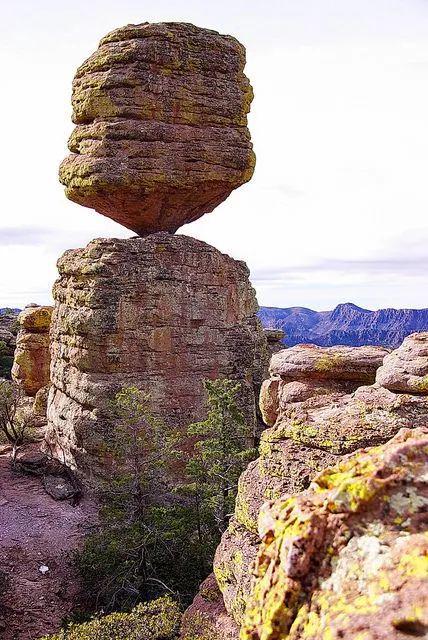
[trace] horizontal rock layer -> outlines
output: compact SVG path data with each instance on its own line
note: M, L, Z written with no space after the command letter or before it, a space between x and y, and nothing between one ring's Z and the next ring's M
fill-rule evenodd
M106 436L98 432L109 419L109 402L120 387L134 385L150 394L153 412L174 426L182 429L205 415L205 399L201 381L207 378L228 377L242 382L242 403L249 421L255 421L254 385L260 385L266 365L267 347L262 328L256 316L257 304L245 264L234 260L206 244L195 239L163 233L129 240L94 240L84 249L66 252L58 264L60 276L54 287L55 306L51 332L52 374L48 410L49 425L47 439L54 452L73 466L79 453L86 452L86 462L100 461L99 445Z
M22 311L18 318L20 328L17 339L12 372L12 377L22 388L26 395L35 396L39 390L49 384L50 374L49 334L52 311L52 306L29 306Z
M65 185L67 198L94 209L142 235L160 231L173 231L212 210L236 188L251 178L255 162L247 122L253 91L243 72L245 64L245 49L235 38L183 23L144 24L117 29L101 40L99 48L77 71L73 84L73 119L77 126L69 141L70 155L60 166L60 180Z
M393 391L405 393L413 393L428 394L428 332L422 333L415 333L407 337L398 349L385 358L383 365L378 371L376 379L378 383Z

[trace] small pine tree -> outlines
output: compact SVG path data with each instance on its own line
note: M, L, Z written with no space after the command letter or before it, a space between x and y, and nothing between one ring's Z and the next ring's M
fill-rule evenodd
M233 512L239 477L250 460L255 457L256 452L252 435L252 430L246 423L238 404L238 396L241 384L225 379L205 380L204 385L207 394L208 412L206 419L189 426L187 435L198 438L187 465L187 471L190 481L184 489L193 496L199 520L207 522L214 521L219 534L223 533Z
M10 349L4 341L0 340L0 378L5 378L10 379L11 370L13 363L13 357L10 352Z
M12 462L15 462L17 450L25 442L27 431L30 425L28 416L19 411L20 403L22 396L22 391L15 383L5 380L0 380L0 432L8 443L12 444Z

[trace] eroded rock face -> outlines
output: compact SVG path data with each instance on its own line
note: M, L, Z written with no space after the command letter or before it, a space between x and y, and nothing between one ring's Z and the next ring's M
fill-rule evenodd
M76 127L69 141L70 155L60 166L60 180L65 185L67 197L80 204L92 208L142 235L160 231L174 232L181 226L211 211L235 189L250 179L254 169L255 159L247 126L247 116L253 96L250 84L243 72L245 64L245 49L235 38L185 23L145 23L118 28L102 39L99 47L77 71L73 84L73 117Z
M399 348L385 358L383 365L379 370L377 374L377 382L383 386L393 391L405 393L413 393L428 394L428 332L422 333L415 333L407 337Z
M239 634L239 628L232 618L228 615L225 609L222 596L214 576L211 574L201 585L199 592L196 596L193 603L185 612L183 616L180 636L180 640L236 640Z
M255 421L254 385L260 384L266 364L266 340L256 315L257 304L245 264L234 260L206 244L191 238L161 233L146 237L123 240L95 240L84 249L66 252L58 264L60 276L54 287L55 306L51 332L52 374L48 408L47 442L57 456L74 466L78 455L86 450L86 456L80 456L80 463L84 465L84 457L93 466L99 455L97 441L99 430L111 413L109 402L120 387L134 385L151 394L152 409L157 415L177 427L184 428L206 414L202 381L207 378L228 377L242 382L242 400L248 420Z
M18 318L20 329L17 337L15 354L12 370L12 377L22 388L27 396L35 396L40 389L48 385L50 377L50 367L49 334L52 311L52 306L29 306L22 311Z
M425 427L428 423L428 397L420 394L395 393L377 384L359 386L365 381L374 383L377 366L381 365L385 350L369 348L346 348L347 363L343 351L340 361L331 357L331 349L325 349L329 354L329 362L338 363L337 371L339 380L334 380L334 367L323 368L321 380L316 378L319 372L318 363L328 361L322 354L323 348L317 348L312 359L314 371L310 369L308 353L312 356L313 350L302 344L300 355L298 346L272 356L270 371L275 375L263 383L260 404L265 421L272 426L262 433L258 459L250 464L240 479L234 517L216 553L214 569L228 611L238 623L242 622L249 591L249 580L244 578L256 556L259 543L257 521L261 507L267 501L305 490L313 477L324 469L339 463L343 456L364 447L385 443L403 428ZM297 379L293 381L290 375L296 375ZM359 370L361 381L357 380Z
M283 379L296 380L304 379L357 381L361 383L372 383L378 368L389 351L382 347L365 346L361 347L350 347L344 346L324 347L308 344L285 349L274 355L270 364L270 373L274 376L279 376Z
M255 578L241 631L241 640L310 640L329 639L400 640L406 637L425 637L428 633L428 546L427 527L428 487L426 481L428 470L428 428L411 430L404 429L388 444L348 456L337 466L326 470L315 476L308 490L298 495L278 500L263 510L259 522L259 531L262 541L255 568Z

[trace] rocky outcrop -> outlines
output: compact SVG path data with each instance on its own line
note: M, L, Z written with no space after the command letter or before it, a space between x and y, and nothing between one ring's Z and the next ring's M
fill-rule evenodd
M12 374L12 378L20 385L27 396L35 396L39 390L49 384L50 372L49 333L52 311L52 307L32 305L27 307L20 313L18 320L20 328L17 338Z
M427 519L428 493L426 479L428 471L428 428L411 430L404 429L388 444L349 456L337 466L326 470L315 476L308 490L300 494L283 498L263 509L259 523L259 534L262 540L255 567L255 578L241 633L241 640L309 640L349 638L371 640L397 640L408 637L426 637L428 633L428 554Z
M342 346L326 348L322 348L312 344L308 344L282 350L273 356L270 365L270 372L272 376L278 376L283 380L315 380L322 381L326 380L368 383L373 382L378 368L388 351L381 347L370 347L366 346L357 348Z
M277 329L265 329L264 330L268 345L269 350L271 354L276 353L284 348L283 339L284 341L284 331Z
M379 370L376 377L377 382L391 391L414 394L428 394L428 332L412 334L406 338L400 348L395 351L385 358L383 365Z
M160 233L146 237L123 240L95 240L84 249L66 252L58 264L60 276L54 287L55 307L51 329L52 385L49 396L47 441L55 454L73 466L80 453L86 452L86 461L99 459L99 428L108 423L111 408L109 404L115 392L123 386L135 385L150 394L153 410L160 417L179 428L183 428L206 414L202 381L207 378L227 377L242 382L242 403L249 421L255 421L255 402L254 385L259 385L266 365L266 340L256 315L257 304L245 264L234 260L206 244L191 238ZM85 456L79 456L82 465Z
M257 524L259 512L264 502L306 490L313 476L338 463L343 457L361 448L384 443L396 435L400 429L426 427L428 419L428 397L421 394L396 393L374 382L378 368L392 357L385 349L371 347L326 349L303 345L277 353L271 360L271 378L263 383L260 403L265 422L271 426L262 433L258 459L250 464L240 479L235 514L216 552L214 571L223 596L226 609L240 625L242 621L250 590L250 568L255 559L260 542Z
M69 141L70 155L61 165L60 176L68 198L103 214L142 235L160 231L173 231L211 211L235 189L250 179L254 169L255 159L247 126L247 116L253 96L250 84L243 72L245 64L245 49L235 38L183 23L144 24L118 28L103 38L97 51L78 69L73 84L73 120L77 125Z
M180 640L236 640L239 633L239 627L235 622L227 613L225 609L223 599L215 578L212 573L202 584L199 591L192 604L185 612L183 616L181 629Z

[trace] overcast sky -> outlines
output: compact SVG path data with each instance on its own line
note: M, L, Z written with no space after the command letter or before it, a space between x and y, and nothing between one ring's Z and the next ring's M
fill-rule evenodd
M153 2L130 0L8 0L0 8L1 102L0 306L22 306L29 302L48 302L56 272L55 261L66 248L83 246L96 236L128 237L132 234L106 218L66 200L56 175L59 163L67 153L66 143L71 130L71 83L76 68L94 50L104 33L128 23L171 20L186 21L234 35L247 47L247 73L256 91L249 122L258 162L253 180L233 194L214 212L180 230L249 263L260 304L328 309L348 300L365 307L428 307L428 124L428 0L157 0Z

